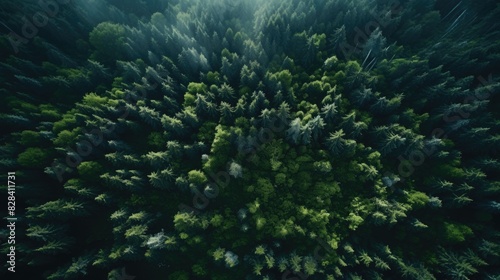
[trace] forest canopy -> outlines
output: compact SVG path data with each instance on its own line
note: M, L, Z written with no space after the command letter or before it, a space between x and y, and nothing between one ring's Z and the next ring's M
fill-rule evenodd
M496 1L390 0L300 0L280 1L180 0L1 1L0 74L1 169L15 173L15 193L4 184L0 189L16 201L15 274L7 269L13 265L5 262L2 273L13 279L272 279L500 279L500 72L500 5ZM0 230L2 256L11 253L13 244L4 242L12 231L5 227Z

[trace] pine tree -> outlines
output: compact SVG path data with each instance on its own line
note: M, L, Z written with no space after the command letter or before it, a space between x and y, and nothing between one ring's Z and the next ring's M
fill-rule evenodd
M153 172L149 175L148 176L150 183L155 187L161 189L166 189L171 187L173 181L174 175L171 169L164 169L164 170L157 172Z
M344 154L350 154L354 152L355 146L356 144L354 140L342 139L345 135L344 131L341 129L333 133L330 133L330 135L328 138L326 143L328 148L334 156L338 156Z
M161 124L160 119L160 114L156 111L153 109L147 107L139 106L139 114L146 124L150 125L152 128L156 128L160 127Z
M315 141L317 141L322 134L322 129L324 128L325 124L325 123L321 117L319 116L317 116L311 120L305 125L311 129L312 139Z
M298 144L299 138L301 134L302 128L301 124L301 120L299 118L295 118L290 124L290 128L286 131L286 136L288 140L295 144Z
M335 103L331 103L331 104L324 105L322 109L322 113L324 116L325 120L326 120L329 122L333 121L336 114L338 112L337 107Z

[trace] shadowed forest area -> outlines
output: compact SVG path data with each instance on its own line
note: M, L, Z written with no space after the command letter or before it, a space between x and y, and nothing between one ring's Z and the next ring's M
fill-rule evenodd
M500 280L500 5L497 1L391 0L135 0L0 0L0 150L2 213L1 240L2 279L102 279L119 280L260 279L269 280L481 279ZM17 218L14 229L6 226L13 217Z

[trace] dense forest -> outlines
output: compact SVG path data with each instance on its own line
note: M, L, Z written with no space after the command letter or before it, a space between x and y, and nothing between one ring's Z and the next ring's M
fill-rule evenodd
M0 44L0 161L3 222L0 231L3 279L105 279L116 280L263 279L352 279L500 279L500 5L494 0L268 0L0 0ZM9 218L15 217L15 231L9 227ZM15 250L15 265L8 260Z

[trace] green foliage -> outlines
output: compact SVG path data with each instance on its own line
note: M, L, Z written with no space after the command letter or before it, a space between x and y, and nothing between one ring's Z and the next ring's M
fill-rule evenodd
M487 263L476 255L475 253L469 250L463 254L459 255L451 252L447 252L444 248L440 248L439 255L440 265L444 270L444 274L454 279L471 279L468 277L479 272L478 271L477 267L487 265Z
M148 136L148 145L154 149L157 150L161 150L166 144L166 139L163 134L164 133L153 131Z
M79 174L82 178L91 182L94 181L94 182L99 180L99 175L103 170L103 166L97 162L89 161L85 161L80 164L77 168Z
M220 167L227 162L228 157L230 149L229 148L230 133L228 132L226 127L219 125L215 129L215 135L212 144L210 152L215 155L218 155L215 157L211 157L208 162L205 163L204 168L211 171L215 169Z
M422 192L416 191L410 193L408 199L408 203L415 209L421 208L425 206L429 201L429 197L424 193Z
M41 168L45 167L46 164L48 164L50 153L49 151L39 148L27 148L24 152L20 153L17 158L17 162L24 167L31 168Z
M65 129L67 129L76 124L76 118L74 114L74 112L70 112L66 114L64 114L62 119L54 123L53 129L52 129L54 133L58 133Z
M39 133L35 131L27 130L26 130L21 133L21 137L20 138L19 143L25 146L35 146L40 143L41 138Z
M192 170L188 172L188 181L196 185L201 185L207 182L207 179L204 173L198 170Z
M83 98L83 104L94 107L99 107L103 105L106 105L108 101L108 98L100 96L95 93L88 93L90 94L86 94Z
M76 140L79 135L79 129L77 128L72 131L64 130L58 133L56 138L53 141L55 145L63 147L67 147L70 146L75 143Z
M354 230L355 230L362 224L364 220L361 216L357 215L354 213L349 213L348 218L347 216L347 221L349 221L349 229Z
M145 234L147 230L147 226L140 225L136 225L126 230L125 234L125 238L129 239L138 238L144 239L146 237Z
M195 104L195 96L189 92L184 95L184 100L183 107L192 106Z
M444 237L447 242L453 243L457 243L464 242L465 240L473 235L473 232L471 228L465 225L456 223L452 223L444 222Z
M123 51L121 51L125 41L125 29L121 25L109 22L102 22L95 27L89 35L89 42L95 49L92 55L92 59L94 59L103 63L106 65L111 65L115 61L123 58Z
M282 71L275 73L266 73L270 82L277 83L281 83L284 88L285 89L289 90L292 84L292 75L290 71L288 70L282 70Z
M191 82L192 83L189 83L187 88L189 93L193 95L206 93L207 87L204 83L197 83Z

